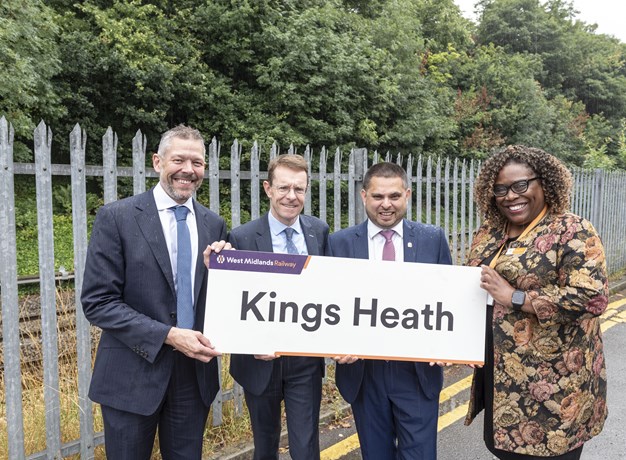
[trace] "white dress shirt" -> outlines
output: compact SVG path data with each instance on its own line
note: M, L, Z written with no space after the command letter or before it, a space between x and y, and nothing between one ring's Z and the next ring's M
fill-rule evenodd
M273 251L276 253L287 253L286 242L286 235L282 232L287 226L276 219L270 211L268 215L269 224L272 241ZM295 230L292 237L292 240L300 255L308 255L308 252L303 232L300 223L299 217L290 227Z
M367 227L368 237L368 252L370 260L383 260L383 248L386 240L384 236L380 234L383 229L374 224L369 218L368 221ZM395 250L395 261L400 262L404 261L403 236L403 219L390 230L395 230L392 239Z

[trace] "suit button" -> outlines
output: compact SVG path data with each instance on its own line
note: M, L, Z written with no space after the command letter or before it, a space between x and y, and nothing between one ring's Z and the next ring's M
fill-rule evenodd
M169 316L170 316L171 319L175 319L176 318L176 314L175 312L171 312Z

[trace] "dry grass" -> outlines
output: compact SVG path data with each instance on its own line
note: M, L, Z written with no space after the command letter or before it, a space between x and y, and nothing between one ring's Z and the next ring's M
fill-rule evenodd
M37 316L39 312L33 309L31 300L30 313L22 311L23 323L21 330L21 342L31 345L21 348L21 374L25 445L26 456L45 450L46 440L44 386L40 322ZM74 291L67 288L60 288L57 293L59 370L59 389L61 437L63 443L78 439L80 435L80 409L78 393L78 371L76 363L76 349ZM222 423L218 426L212 426L213 415L211 410L205 432L203 451L205 457L210 457L227 448L250 441L252 437L247 410L244 403L242 414L236 415L234 400L229 400L222 404ZM0 376L0 458L9 458L8 451L6 406L4 387L4 371ZM324 386L322 400L323 410L339 410L341 399L334 385L334 370L332 366L327 373L327 382ZM222 357L222 388L226 390L233 387L234 381L228 372L229 356ZM94 429L97 433L103 429L99 405L93 404ZM95 459L102 460L106 459L103 446L97 446L95 450ZM152 456L154 460L160 459L157 438ZM93 343L97 343L98 331L93 329Z
M41 325L38 302L32 298L20 299L22 320L20 341L23 345L21 351L21 375L25 446L26 456L45 450L46 442L44 387L42 356ZM61 439L63 443L78 439L80 435L80 410L78 392L78 371L76 363L76 347L74 293L70 288L59 288L57 293L59 372L59 391ZM234 401L224 402L222 409L223 413L221 426L211 426L212 414L210 414L204 439L204 450L205 456L213 455L226 447L252 439L249 421L245 407L241 416L236 416ZM4 379L4 371L0 375L0 458L9 458L8 450L6 405ZM228 356L224 356L222 364L222 381L224 389L232 388L234 382L228 372ZM97 433L103 429L99 405L93 404L94 429ZM95 450L95 459L106 459L103 446L98 446ZM160 458L157 438L152 458L156 460ZM98 333L94 330L94 343L97 343Z
M234 400L230 400L223 403L222 408L222 423L217 426L212 426L213 414L213 409L211 409L205 431L203 447L203 452L205 457L214 455L225 448L239 444L252 439L252 433L247 409L244 402L242 414L238 415L236 413ZM222 356L222 386L223 392L234 387L234 381L228 372L229 364L229 355Z
M20 355L22 394L22 408L24 427L24 447L26 456L45 450L46 440L44 385L43 350L41 336L41 324L39 307L33 309L33 295L20 300L20 316L21 320L20 333L21 350ZM58 288L56 301L57 317L59 384L58 392L60 413L61 441L64 443L80 438L79 416L80 410L78 392L78 372L76 364L75 310L73 300L74 292L63 288ZM0 423L3 427L0 443L0 458L8 458L8 448L5 391L4 393L4 371L0 377L2 388L0 395ZM94 405L94 427L96 431L102 430L102 426L99 407Z

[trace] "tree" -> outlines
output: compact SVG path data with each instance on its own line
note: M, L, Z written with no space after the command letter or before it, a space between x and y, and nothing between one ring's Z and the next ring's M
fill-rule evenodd
M483 0L478 4L482 9L481 20L477 33L478 42L484 45L491 43L502 47L507 53L536 57L540 63L535 72L535 77L541 85L548 99L556 99L563 96L573 102L582 102L588 114L606 120L613 129L607 139L616 139L622 118L626 118L626 76L624 63L626 47L615 38L595 33L596 28L576 19L577 12L570 1L552 0L542 3L537 0ZM595 140L593 150L609 155L617 155L617 144L611 140L603 150ZM583 142L583 149L592 149L589 142ZM558 101L555 107L562 106Z
M32 161L27 145L32 143L32 132L41 119L48 121L55 121L65 113L57 91L51 80L60 70L61 66L56 40L58 32L55 21L55 12L40 1L25 2L17 0L3 0L0 5L0 116L4 115L14 126L16 137L14 151L15 161Z

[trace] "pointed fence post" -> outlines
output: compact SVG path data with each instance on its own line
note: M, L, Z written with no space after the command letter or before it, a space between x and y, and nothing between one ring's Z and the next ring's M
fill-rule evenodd
M12 459L24 460L25 456L24 445L24 433L20 353L19 312L17 280L17 264L14 179L13 147L14 143L14 130L3 115L0 119L0 236L0 285L2 325L2 340L4 371L4 386L6 405L6 419L11 422L7 424L8 457Z
M36 183L40 288L41 314L41 329L43 348L44 386L44 396L46 431L46 442L48 458L61 458L60 406L59 389L58 343L54 251L52 198L52 185L51 154L52 132L42 121L35 130L34 137L36 173Z

